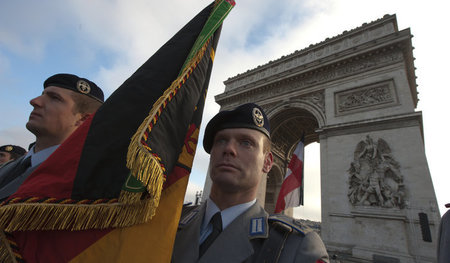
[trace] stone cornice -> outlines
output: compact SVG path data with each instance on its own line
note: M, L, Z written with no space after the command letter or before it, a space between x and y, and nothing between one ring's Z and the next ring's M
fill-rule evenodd
M423 139L423 131L422 112L419 111L411 113L394 115L389 116L351 122L341 123L333 125L324 126L316 130L320 138L326 137L337 136L344 134L348 134L349 130L353 130L359 133L376 130L382 130L398 128L403 127L410 127L415 126L420 127L421 134Z
M401 47L404 56L403 60L406 65L411 89L416 105L417 103L417 94L412 53L411 35L409 29L398 31L395 15L391 15L348 32L344 32L342 35L329 39L303 50L292 53L277 60L229 79L225 83L225 92L215 97L216 102L222 106L241 102L243 97L250 101L255 101L254 95L269 92L280 94L280 90L288 92L289 88L285 90L286 86L293 86L297 89L305 89L319 83L328 82L341 77L330 71L334 68L343 66L358 60L368 60L376 53L383 53L394 47ZM368 64L373 62L367 61L365 70L370 70ZM301 87L296 84L300 78ZM307 94L313 90L305 90ZM395 62L403 61L400 59ZM359 72L351 72L354 74Z
M403 61L402 46L398 44L386 47L356 56L350 57L345 60L340 60L334 63L324 63L315 67L313 66L306 68L298 73L287 76L277 76L277 78L263 80L259 82L255 82L241 87L237 90L226 92L215 96L216 102L221 105L227 105L242 102L242 98L246 98L249 101L255 101L255 97L262 93L268 94L267 97L278 96L285 94L289 94L294 90L298 91L302 89L305 94L313 92L317 90L308 88L313 87L317 89L317 85L360 73L370 70L383 67L402 62Z
M300 62L305 64L313 60L319 59L326 56L334 54L372 40L398 31L398 28L395 15L385 15L384 17L368 24L366 23L359 27L349 31L345 31L341 34L332 38L328 38L321 42L314 45L312 44L308 47L304 49L296 51L290 55L284 56L274 61L271 61L266 64L238 75L230 78L224 82L226 86L237 80L241 80L252 75L256 72L267 71L268 68L272 68L274 65L292 62L293 66L300 66L296 63Z

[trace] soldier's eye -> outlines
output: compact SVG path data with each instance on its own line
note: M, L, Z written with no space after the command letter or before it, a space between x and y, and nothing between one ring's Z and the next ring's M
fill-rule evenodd
M243 140L242 142L241 140L241 144L244 146L248 146L246 147L252 146L252 142L248 140Z

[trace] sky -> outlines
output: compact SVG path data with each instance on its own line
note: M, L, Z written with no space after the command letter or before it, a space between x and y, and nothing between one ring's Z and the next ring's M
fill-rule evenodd
M106 98L176 32L211 1L201 0L171 0L167 1L145 0L39 0L0 1L0 145L9 144L21 145L26 148L35 138L24 128L32 108L28 101L41 94L43 81L53 74L67 72L88 78L103 88ZM225 87L223 81L238 74L335 36L352 29L381 18L386 14L396 14L399 30L410 28L412 34L419 99L417 111L422 111L423 116L425 148L429 167L441 214L447 211L443 205L450 202L448 167L445 153L450 147L450 140L445 139L450 125L445 116L450 114L448 103L450 88L446 78L449 69L446 62L450 61L450 54L447 50L450 38L448 33L450 1L446 0L419 1L415 0L378 1L358 0L248 0L242 1L237 0L236 5L225 21L217 50L204 113L200 139L207 121L220 110L213 97L223 92ZM295 209L294 216L320 221L319 145L315 143L305 149L305 206ZM187 192L186 201L193 201L196 191L202 190L208 165L208 156L199 143Z

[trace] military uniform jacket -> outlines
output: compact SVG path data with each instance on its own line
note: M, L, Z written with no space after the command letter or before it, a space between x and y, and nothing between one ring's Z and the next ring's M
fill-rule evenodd
M38 166L28 169L25 173L18 175L13 176L15 177L7 176L17 168L25 157L26 156L22 156L13 161L8 162L1 166L0 167L0 184L4 186L0 190L0 200L3 200L11 195L16 192L19 187L26 179Z
M183 215L180 222L174 246L172 257L172 263L207 262L221 263L248 262L302 262L306 263L311 262L328 262L328 255L325 247L319 236L311 230L299 229L303 227L298 224L295 230L291 228L286 220L277 217L269 218L269 216L261 206L256 203L246 211L237 217L217 238L211 245L201 258L198 258L199 254L199 241L200 229L205 211L207 205L204 204ZM273 238L276 234L278 238Z

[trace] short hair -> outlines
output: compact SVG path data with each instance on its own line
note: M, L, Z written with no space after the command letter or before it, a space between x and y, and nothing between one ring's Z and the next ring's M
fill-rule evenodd
M263 143L263 152L264 154L271 151L272 147L272 144L271 139L266 136L264 136Z
M95 112L102 104L101 102L97 100L79 93L73 92L71 92L71 96L75 104L73 111L75 113L82 113L82 114L86 113L90 114Z

